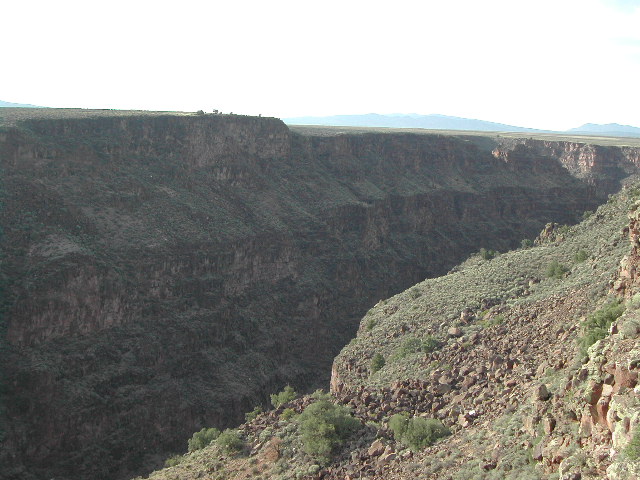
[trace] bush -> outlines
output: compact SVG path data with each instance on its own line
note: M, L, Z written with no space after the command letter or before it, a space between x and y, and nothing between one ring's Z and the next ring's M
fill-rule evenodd
M569 271L569 269L560 263L555 259L547 268L545 274L546 278L551 278L560 279L564 277L565 273Z
M291 418L295 416L295 412L296 411L291 408L285 408L281 414L280 415L280 419L286 421L290 420Z
M394 414L389 420L388 425L394 435L394 438L399 441L400 438L406 431L409 419L408 414Z
M534 243L533 242L531 239L524 239L522 240L521 241L521 248L523 249L527 249L532 247Z
M497 252L494 250L487 249L483 248L481 248L479 253L481 257L485 260L490 260L497 256Z
M193 434L191 438L188 442L188 451L193 452L204 448L219 437L221 431L216 428L206 428L206 427Z
M177 454L166 459L164 463L166 468L170 467L173 467L180 464L184 459L185 458L181 455Z
M277 394L271 394L270 397L271 402L274 408L278 408L282 405L290 402L294 400L297 396L297 394L293 388L289 385L284 387L283 391Z
M374 318L369 318L366 324L366 330L369 331L374 330L372 329L376 326L377 322Z
M627 445L624 450L624 454L628 459L632 461L636 461L640 460L640 429L636 428L636 430L632 438Z
M219 435L216 440L216 445L218 445L221 449L227 453L232 453L240 451L244 447L244 443L236 430L227 429Z
M389 421L389 427L392 431L396 440L410 448L413 451L418 451L434 443L439 439L450 434L450 432L439 420L416 417L410 418L406 415L400 414L394 414Z
M624 305L618 300L613 300L600 309L595 312L586 319L583 323L583 335L579 340L580 351L582 356L586 355L588 348L599 340L605 338L608 334L609 328L614 321L621 316L625 309Z
M420 348L422 352L426 353L430 353L434 351L440 347L440 342L434 337L429 335L422 339Z
M302 440L305 452L321 462L329 462L332 453L345 442L345 440L361 426L359 421L350 415L350 410L346 407L337 405L327 400L320 400L308 406L298 418Z
M383 355L379 353L376 353L373 357L371 363L371 374L375 373L384 367L385 363L385 359Z
M576 252L574 256L574 261L578 263L581 263L587 260L589 256L587 252L586 251L581 249Z
M263 410L261 406L256 406L251 412L247 412L245 415L245 420L247 423L253 421L259 414L263 412Z

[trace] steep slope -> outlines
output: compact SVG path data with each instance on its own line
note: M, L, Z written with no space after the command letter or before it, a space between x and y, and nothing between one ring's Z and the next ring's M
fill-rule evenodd
M570 222L618 188L621 177L637 168L638 150L620 150L614 155L594 153L581 176L562 165L562 154L574 145L549 143L542 154L532 146L501 146L496 138L380 133L337 135L295 133L277 119L212 115L7 109L0 135L3 193L3 274L7 283L4 312L6 333L2 365L5 434L0 451L3 478L117 478L149 470L170 452L182 450L189 435L204 426L227 427L288 382L305 391L327 384L333 358L356 331L358 319L370 305L421 280L442 273L480 247L505 250L537 232L546 221ZM607 165L598 178L588 174Z
M344 348L334 363L331 387L335 402L349 406L361 425L357 434L347 438L328 460L311 453L301 413L321 397L303 397L259 416L237 430L245 448L234 455L221 449L224 441L173 460L175 466L152 474L149 479L187 480L205 477L219 479L270 478L279 479L470 479L636 479L640 470L640 407L637 384L640 361L640 302L635 294L638 284L640 188L634 186L613 198L576 227L547 226L533 248L523 248L486 260L477 254L445 276L425 281L373 307L362 320L357 338ZM398 413L414 417L437 417L451 433L431 446L409 449L397 439L389 418ZM601 327L596 341L593 318L602 318L617 309ZM371 370L376 353L387 359L382 368Z

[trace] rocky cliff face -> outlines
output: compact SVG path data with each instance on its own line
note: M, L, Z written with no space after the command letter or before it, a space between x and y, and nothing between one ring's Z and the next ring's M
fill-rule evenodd
M596 187L601 193L614 191L621 180L636 172L640 164L640 148L627 146L621 147L597 145L565 141L548 141L536 139L512 139L502 138L498 147L493 150L493 154L507 162L516 162L532 158L544 158L556 160L573 175Z
M116 478L147 470L172 451L181 451L191 433L205 425L228 426L287 382L301 389L313 389L327 383L332 359L357 330L357 320L371 304L426 277L440 274L480 247L505 250L537 232L546 221L570 222L619 186L620 173L601 183L585 182L559 161L566 146L540 156L531 148L524 153L486 138L380 133L330 136L292 132L278 120L231 116L111 116L105 113L95 118L34 118L0 130L3 200L6 347L3 354L5 433L2 445L3 478ZM614 154L609 161L616 172L631 170L631 163L617 166ZM593 163L604 162L596 151Z

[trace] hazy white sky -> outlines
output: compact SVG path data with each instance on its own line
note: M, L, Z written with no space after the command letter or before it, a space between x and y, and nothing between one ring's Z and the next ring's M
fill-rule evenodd
M447 1L271 0L181 1L113 0L102 2L61 0L53 1L15 0L2 4L0 26L1 57L0 100L46 106L194 111L199 109L280 117L369 113L438 113L537 128L566 129L588 122L640 125L640 0L471 0Z

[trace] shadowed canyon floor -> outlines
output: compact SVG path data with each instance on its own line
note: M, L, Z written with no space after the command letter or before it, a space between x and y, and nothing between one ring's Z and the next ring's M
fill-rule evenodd
M504 251L533 236L548 222L572 223L607 199L640 164L639 148L496 136L423 134L389 131L348 133L290 129L277 119L216 115L38 110L26 113L5 109L0 130L3 249L2 445L0 478L119 479L156 468L171 452L183 451L190 435L204 426L233 427L257 404L268 405L268 395L290 383L303 392L328 385L332 360L356 333L358 321L371 305L428 277L440 275L481 247ZM381 382L391 381L401 362L376 373ZM347 372L333 378L346 393ZM350 372L357 378L358 364Z

